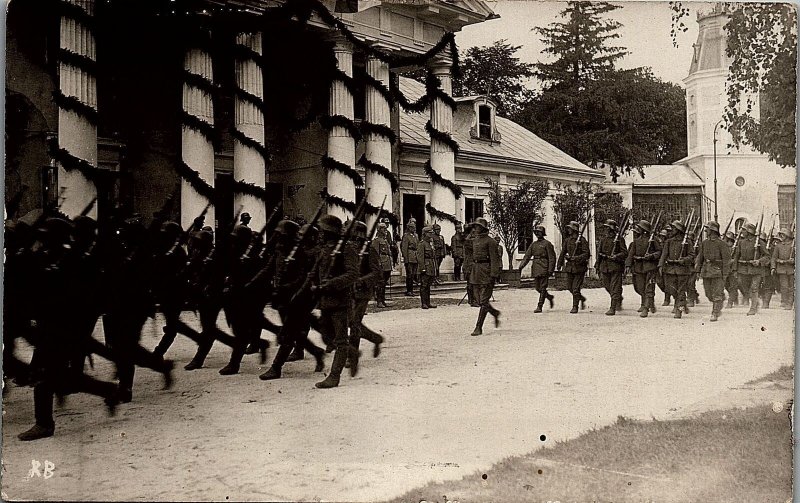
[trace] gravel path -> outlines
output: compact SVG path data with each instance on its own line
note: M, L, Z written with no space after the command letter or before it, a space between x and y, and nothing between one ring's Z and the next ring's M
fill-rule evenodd
M240 375L222 378L216 372L227 360L227 349L215 346L205 368L194 372L177 371L174 389L163 392L159 374L138 370L133 403L121 406L116 417L107 417L99 399L73 395L57 413L56 437L29 443L17 442L16 435L32 424L32 389L10 387L3 403L3 499L188 500L335 500L372 501L394 497L429 481L457 478L510 456L524 454L555 441L573 438L585 430L610 424L620 415L636 418L667 418L688 407L695 411L704 401L793 362L793 312L774 309L747 318L743 307L725 311L719 323L708 323L710 304L705 302L679 321L664 311L640 320L633 290L626 286L626 310L613 317L604 316L608 297L600 290L588 290L589 310L568 316L569 294L556 291L556 309L534 316L535 292L527 289L496 292L496 306L503 311L501 329L493 329L488 319L483 337L469 337L478 309L451 305L434 310L393 310L367 315L366 324L387 336L381 357L371 359L369 342L365 342L362 370L357 379L345 374L339 389L318 390L313 387L322 375L313 373L313 359L286 365L283 379L267 383L256 379L261 371L254 356L247 356ZM182 366L194 352L190 341L180 338L168 355ZM33 460L54 462L54 475L48 479L27 477ZM144 344L152 348L157 342L155 324L148 323ZM100 364L96 372L109 378L112 369ZM197 326L193 313L184 318Z

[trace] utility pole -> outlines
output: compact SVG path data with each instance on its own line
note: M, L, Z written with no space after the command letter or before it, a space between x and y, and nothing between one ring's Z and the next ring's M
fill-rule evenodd
M714 221L719 222L718 217L718 202L717 179L717 153L716 149L717 139L716 135L717 133L717 127L724 121L721 118L715 125L713 131L713 155L714 177Z

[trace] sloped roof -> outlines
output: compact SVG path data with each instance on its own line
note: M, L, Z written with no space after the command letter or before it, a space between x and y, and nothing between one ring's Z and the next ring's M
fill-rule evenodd
M624 185L649 186L655 187L662 186L673 186L695 187L705 185L704 179L686 164L671 164L669 165L648 165L643 167L644 173L644 178L641 177L638 172L634 170L631 174L623 174L618 177L617 184ZM611 184L610 170L606 168L603 169L607 176L607 181Z
M497 116L495 122L496 128L501 136L501 141L492 143L473 139L469 136L474 114L470 101L458 99L458 111L454 114L453 125L453 137L458 143L461 151L501 158L526 163L530 163L531 167L552 166L588 173L596 174L598 172L590 168L511 120ZM400 138L403 143L425 146L430 145L430 139L425 129L425 125L429 119L428 111L419 114L409 113L400 113ZM411 100L415 100L425 94L425 85L410 78L400 77L400 90Z

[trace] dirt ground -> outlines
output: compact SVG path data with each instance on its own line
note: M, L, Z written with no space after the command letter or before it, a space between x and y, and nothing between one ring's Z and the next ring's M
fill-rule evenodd
M246 357L239 376L221 377L216 372L227 361L227 348L215 346L204 369L191 372L177 370L174 389L161 391L161 377L147 370L137 371L133 403L121 406L116 417L108 417L99 398L73 395L57 412L56 437L23 444L15 436L32 425L32 389L10 386L4 399L2 499L181 500L284 500L373 501L393 498L430 481L460 478L511 455L526 454L552 442L574 438L586 430L611 424L621 415L632 418L668 418L685 409L716 408L713 398L793 362L793 312L773 309L748 318L742 308L727 310L718 323L708 323L709 302L705 302L682 320L673 320L666 311L640 320L630 287L626 287L626 310L614 317L604 316L608 297L600 290L588 290L589 310L568 316L568 293L556 292L556 309L535 316L532 312L536 293L529 289L496 292L496 306L503 311L499 330L487 322L483 337L469 337L478 310L450 304L435 310L390 310L368 315L364 322L387 337L381 357L372 360L367 341L360 375L352 379L346 373L339 388L319 391L313 386L323 375L313 373L313 359L287 364L282 380L262 383L256 355ZM179 339L167 355L182 367L194 353L191 341ZM29 477L33 460L53 463L53 477ZM149 321L143 343L154 348L160 328ZM112 368L99 360L95 372L110 379ZM197 327L193 313L183 319Z

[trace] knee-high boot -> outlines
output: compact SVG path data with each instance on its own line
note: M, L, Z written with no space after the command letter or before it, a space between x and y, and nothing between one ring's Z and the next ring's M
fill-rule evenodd
M542 291L543 292L539 292L539 298L536 309L535 308L534 313L541 313L546 297L546 292Z
M349 345L345 346L340 346L335 350L333 362L331 365L330 371L326 379L315 384L316 387L322 389L337 387L339 384L341 373L344 368L351 350Z

